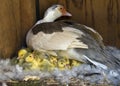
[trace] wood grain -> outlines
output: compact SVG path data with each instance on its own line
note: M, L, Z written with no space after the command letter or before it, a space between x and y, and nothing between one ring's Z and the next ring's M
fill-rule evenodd
M18 1L14 0L5 0L3 1L1 0L0 7L1 8L2 8L0 11L0 56L4 57L2 58L7 57L11 57L9 56L13 54L14 51L15 53L16 47L20 44L17 44L17 41L20 40L16 37L20 34L17 32L17 29L20 29L20 23L19 25L20 19L20 17L18 13L20 13L18 12L20 11L15 9L19 9L19 0ZM17 8L14 8L15 7Z
M22 30L21 35L22 43L24 46L25 42L25 38L28 31L33 25L36 21L36 5L35 0L20 0L20 9L21 13L20 11L21 19L21 32Z
M4 58L8 58L13 56L22 45L22 43L25 37L25 35L28 30L33 24L34 22L35 24L35 0L1 0L0 3L0 9L1 7L0 14L0 57Z

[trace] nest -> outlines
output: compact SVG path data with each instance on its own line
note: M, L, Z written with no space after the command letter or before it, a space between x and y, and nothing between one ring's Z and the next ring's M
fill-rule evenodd
M49 86L62 86L66 85L73 86L103 86L118 85L120 80L118 71L114 70L104 70L100 68L89 65L82 62L71 59L69 59L67 55L64 52L61 57L56 56L56 54L52 52L47 52L30 51L22 48L18 53L18 57L12 59L0 60L0 78L1 84L5 84L5 83L9 86ZM34 59L37 59L38 63L36 61L35 63L37 64L32 64L34 63ZM43 61L43 65L39 64L40 62L42 63ZM52 66L51 63L51 62L53 62ZM58 55L59 55L58 51L57 54ZM22 54L21 51L21 50L22 50ZM58 64L61 63L63 64Z

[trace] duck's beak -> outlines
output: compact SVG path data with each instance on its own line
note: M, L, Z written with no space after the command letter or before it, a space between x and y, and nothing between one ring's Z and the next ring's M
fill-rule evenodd
M62 16L72 16L72 14L68 12L67 12Z
M66 11L64 13L63 11L63 16L72 16L72 14Z
M17 57L17 60L21 59L19 58L21 57Z
M61 11L62 12L62 16L72 16L72 14L66 11L67 10L63 8Z

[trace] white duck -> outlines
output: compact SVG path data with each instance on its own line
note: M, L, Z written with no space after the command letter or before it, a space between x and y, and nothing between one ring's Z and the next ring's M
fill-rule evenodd
M62 16L71 16L71 14L67 12L63 6L61 5L54 5L47 9L47 10L45 13L44 18L38 21L29 31L27 35L26 40L27 46L35 50L41 51L42 50L53 50L58 51L56 50L66 51L70 58L73 59L79 60L87 63L88 62L89 62L95 65L104 69L107 69L107 67L112 67L110 68L118 67L118 65L114 62L118 62L117 60L113 58L109 58L108 55L105 54L104 49L104 45L102 41L102 37L100 36L98 32L97 32L91 28L84 25L79 24L75 22L68 20L58 21L54 22L56 19Z

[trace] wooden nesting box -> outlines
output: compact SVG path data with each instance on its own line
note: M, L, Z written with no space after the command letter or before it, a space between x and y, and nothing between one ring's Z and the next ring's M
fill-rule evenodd
M85 25L92 27L102 35L104 39L104 43L107 45L110 45L115 46L120 48L120 0L2 0L0 2L0 45L0 57L4 58L11 57L22 45L25 41L25 35L26 33L31 27L35 22L37 20L40 18L44 17L43 16L44 11L50 6L54 4L63 4L68 10L73 15L71 19Z

